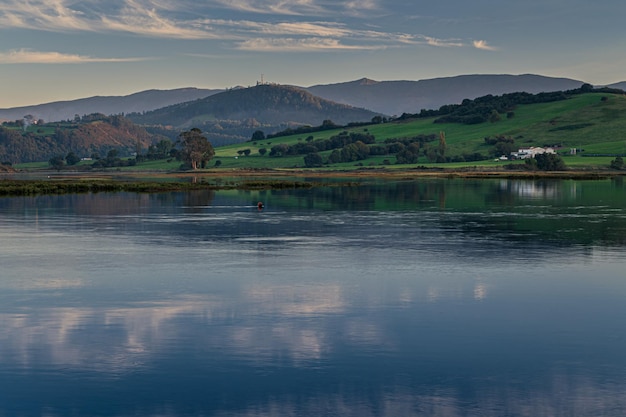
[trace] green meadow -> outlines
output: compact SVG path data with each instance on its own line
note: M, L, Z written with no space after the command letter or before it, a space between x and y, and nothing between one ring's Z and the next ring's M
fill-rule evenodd
M235 168L283 168L304 167L303 156L272 157L268 156L272 146L283 144L292 145L305 140L312 135L314 140L327 139L344 131L366 133L376 136L376 143L382 143L387 139L413 137L422 134L437 134L444 131L447 148L446 155L451 157L474 153L489 154L491 146L484 143L484 137L504 136L514 138L516 147L545 146L557 146L557 152L562 154L567 165L572 167L607 166L614 156L594 156L600 154L610 155L626 154L626 96L613 94L590 93L575 96L563 101L518 106L511 117L502 116L498 122L469 125L454 123L434 123L434 118L416 119L349 128L344 128L306 134L294 135L232 145L217 148L213 162L220 159L222 167ZM492 160L433 164L422 155L416 165L456 168L468 166L497 166L511 163ZM394 166L396 158L392 155L370 157L358 162L334 164L328 168L342 168L358 166L380 166L387 160ZM249 156L241 156L237 151L250 150ZM331 151L319 152L325 160ZM268 151L263 157L259 153L262 147ZM569 156L572 148L578 149L576 155ZM428 146L437 146L436 142Z

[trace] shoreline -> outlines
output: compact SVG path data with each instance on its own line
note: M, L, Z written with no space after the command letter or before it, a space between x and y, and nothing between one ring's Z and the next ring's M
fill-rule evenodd
M73 172L39 171L0 173L0 197L44 195L97 192L126 192L153 193L175 191L240 189L245 190L260 190L298 188L309 188L325 186L354 186L368 180L409 181L423 179L491 179L534 180L606 180L626 176L626 171L569 170L565 171L527 171L456 169L382 169L362 168L360 169L331 170L279 169L236 169L232 170L214 169L189 172L135 171Z

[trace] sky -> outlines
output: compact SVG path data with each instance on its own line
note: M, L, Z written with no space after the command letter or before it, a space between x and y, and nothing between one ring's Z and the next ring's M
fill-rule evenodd
M218 89L254 85L259 81L304 86L345 82L365 77L379 81L424 79L470 74L535 74L576 79L596 85L605 85L626 80L626 0L348 0L0 0L0 109L94 96L126 95L145 90L190 87Z

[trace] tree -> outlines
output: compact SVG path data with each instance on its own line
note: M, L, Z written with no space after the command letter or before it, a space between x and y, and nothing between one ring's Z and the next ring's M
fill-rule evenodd
M119 152L117 149L112 149L108 151L106 159L113 160L118 158Z
M173 143L168 139L163 139L158 142L156 146L156 152L158 156L162 158L166 158L170 153L173 147Z
M252 134L251 141L257 141L264 140L266 137L263 131L259 130L257 130Z
M321 167L323 164L323 160L321 156L317 153L308 153L304 158L304 160L305 166L310 168L315 167Z
M411 144L407 147L403 148L401 151L396 154L396 160L398 164L408 164L417 163L418 161L420 150L419 144L420 143L416 142Z
M265 155L267 153L267 149L265 148L260 148L258 151L261 156Z
M492 110L488 118L489 122L493 123L497 122L501 120L501 117L497 110L493 109L495 110Z
M441 157L445 157L445 153L447 148L445 133L446 132L441 131L439 134L439 146L438 150Z
M551 154L545 153L535 155L536 165L538 169L548 171L556 171L565 170L566 166L563 160L560 156L556 154Z
M52 167L58 171L63 168L65 164L65 160L63 156L59 155L58 155L49 159L49 163Z
M76 155L73 151L71 151L66 155L65 159L65 163L66 162L68 166L72 166L77 164L80 162L81 158Z
M180 155L182 160L190 165L193 170L198 169L198 165L205 165L215 154L213 147L206 137L202 135L202 131L198 128L194 128L189 131L182 132L179 136L181 147L181 151Z
M611 169L620 170L624 167L624 162L622 157L621 156L617 156L614 160L611 161L610 166Z

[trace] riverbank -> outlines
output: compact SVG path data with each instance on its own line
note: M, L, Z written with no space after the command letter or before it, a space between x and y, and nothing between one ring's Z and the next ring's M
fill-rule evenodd
M605 170L529 171L456 169L402 169L362 168L347 170L261 169L216 169L168 173L155 171L115 172L50 172L46 171L26 172L17 172L0 175L0 196L9 196L98 192L132 192L149 193L208 189L212 190L235 189L266 189L309 188L323 186L353 186L368 180L415 180L423 178L512 179L552 179L599 180L625 176L626 172Z

